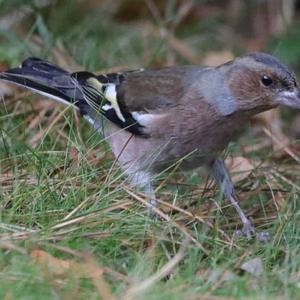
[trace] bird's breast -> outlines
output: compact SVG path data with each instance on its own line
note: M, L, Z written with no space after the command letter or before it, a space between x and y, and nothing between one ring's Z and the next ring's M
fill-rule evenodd
M120 129L111 124L108 126L107 139L115 155L123 168L132 173L142 170L146 170L155 173L160 172L170 167L179 164L182 169L191 169L210 163L225 149L229 142L237 137L243 128L246 120L241 117L234 114L227 116L223 116L213 109L206 102L201 102L200 106L192 106L189 110L181 106L172 109L165 114L161 114L158 116L144 117L147 133L149 133L149 137L145 138L134 135L126 131Z
M246 118L235 113L226 116L222 115L209 104L201 100L196 107L196 111L194 105L193 109L188 110L184 108L178 108L178 109L173 120L173 139L169 147L167 155L174 160L182 160L181 165L183 169L191 169L205 164L209 164L215 158L226 148L229 142L237 138L247 123L247 118ZM180 121L177 119L182 118Z

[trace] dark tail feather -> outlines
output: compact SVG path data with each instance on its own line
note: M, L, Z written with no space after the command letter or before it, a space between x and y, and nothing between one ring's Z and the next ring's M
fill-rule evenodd
M65 70L46 61L36 58L27 58L18 68L14 68L0 73L0 79L28 88L40 94L47 96L65 104L74 104L84 98L82 92L78 85L78 82L72 77L70 73Z
M130 113L123 106L123 109L119 106L117 96L117 88L125 78L122 74L110 74L97 76L89 72L85 71L70 73L63 69L46 61L36 58L28 58L18 67L0 73L0 80L7 81L32 90L67 105L73 104L87 121L98 130L102 128L103 120L103 116L121 128L123 128L134 134L143 135L143 126L137 123ZM109 99L105 96L109 85L113 89L114 96L109 95L116 98Z

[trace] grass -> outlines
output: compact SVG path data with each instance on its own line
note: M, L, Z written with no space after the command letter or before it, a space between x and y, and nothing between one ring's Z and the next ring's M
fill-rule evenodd
M0 290L0 299L232 299L267 299L271 297L281 299L298 299L300 271L299 228L299 164L289 155L283 155L278 159L270 146L251 152L244 150L264 140L266 136L254 137L250 130L244 137L240 145L236 143L229 146L228 155L247 157L256 167L244 178L238 177L236 188L242 205L258 230L267 230L272 234L269 244L243 238L232 238L240 224L237 216L206 177L197 171L185 174L178 172L169 177L166 173L157 180L160 219L149 216L143 195L131 189L123 178L105 141L82 121L78 119L74 112L23 90L13 89L13 96L2 98L0 108ZM54 7L47 19L43 10L34 12L35 19L26 31L26 44L10 29L2 30L2 37L7 43L0 45L3 61L9 64L18 64L22 57L32 54L48 57L75 69L78 64L93 70L163 64L168 56L175 56L177 63L186 62L187 57L169 52L169 47L163 38L146 34L133 23L120 26L109 14L109 4L96 11L69 27L67 17L63 20L66 30L61 31L58 20L64 19L54 14ZM255 274L243 269L243 263L255 258L262 263L261 273ZM101 24L97 27L95 18L98 14L102 16Z

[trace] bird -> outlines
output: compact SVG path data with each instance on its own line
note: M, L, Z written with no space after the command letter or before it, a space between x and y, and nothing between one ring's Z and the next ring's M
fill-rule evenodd
M168 66L156 69L139 69L116 73L96 74L86 71L70 72L56 65L42 59L31 57L24 60L19 67L0 72L0 79L29 89L67 105L72 105L87 122L106 139L120 166L133 186L143 191L149 200L150 206L156 203L155 191L153 187L155 175L178 164L183 171L204 166L215 180L224 196L235 209L239 216L242 224L241 232L248 238L258 236L251 222L239 205L237 196L229 173L222 158L222 154L230 142L236 140L247 127L252 116L278 106L286 106L300 110L300 94L296 76L290 68L273 55L261 52L251 52L215 67L198 65L180 65Z

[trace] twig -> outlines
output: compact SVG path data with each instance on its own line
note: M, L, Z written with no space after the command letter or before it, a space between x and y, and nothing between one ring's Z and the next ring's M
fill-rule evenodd
M155 273L143 281L136 284L127 290L127 291L123 299L128 300L135 299L135 296L142 292L143 292L148 289L160 280L171 273L174 268L178 265L180 261L184 258L186 249L190 241L189 237L186 237L176 255L170 260L159 270Z
M211 229L215 229L215 227L209 221L205 220L200 216L192 213L177 206L172 204L170 204L162 200L157 199L157 202L167 207L177 211L198 221L203 224L207 224ZM217 231L229 242L231 246L232 244L232 242L230 237L222 230L218 228L217 227ZM237 248L237 245L233 245L236 246Z
M279 140L276 136L265 127L263 129L264 133L268 136L281 148L299 164L300 164L300 159L289 147L285 145L280 141Z
M104 279L102 273L99 273L99 269L103 270L104 269L99 267L91 256L90 254L86 254L82 257L84 258L86 270L85 271L88 276L89 276L98 292L99 296L104 300L113 300L115 299L111 293L110 289L108 285Z
M160 210L157 208L153 206L151 206L151 210L154 212L163 219L170 223L175 227L178 229L191 240L195 243L198 248L200 249L208 256L210 252L195 238L188 232L188 230L176 222L172 220L171 219L168 215L164 213ZM143 204L147 207L149 208L149 203L141 197L137 195L128 189L124 186L124 190L130 195Z

